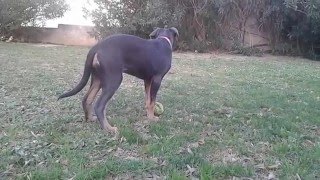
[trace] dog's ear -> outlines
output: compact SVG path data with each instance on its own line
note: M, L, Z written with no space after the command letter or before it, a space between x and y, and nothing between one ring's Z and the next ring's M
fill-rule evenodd
M158 35L160 28L155 28L153 32L151 33L150 33L149 37L152 39L156 38Z
M172 27L171 26L170 30L173 31L176 38L179 37L179 33L177 29L178 28Z

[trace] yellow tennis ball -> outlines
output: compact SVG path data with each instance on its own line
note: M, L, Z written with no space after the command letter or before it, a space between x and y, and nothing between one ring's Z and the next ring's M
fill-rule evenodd
M163 114L164 110L164 108L162 104L158 102L155 103L154 114L157 116L161 116L159 115Z

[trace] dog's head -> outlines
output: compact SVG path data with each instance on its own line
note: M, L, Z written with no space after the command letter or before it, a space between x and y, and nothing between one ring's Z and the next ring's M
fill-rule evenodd
M173 43L175 39L176 40L177 40L179 36L179 32L178 31L175 27L170 27L172 28L157 28L149 35L151 39L156 39L158 37L163 36L169 38Z

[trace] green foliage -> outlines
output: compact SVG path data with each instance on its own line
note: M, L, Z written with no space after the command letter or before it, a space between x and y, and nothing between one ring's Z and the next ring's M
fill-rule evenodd
M103 0L95 0L96 5L97 4L98 8L92 11L86 10L86 13L93 18L93 22L95 23L97 31L96 36L101 38L109 34L116 32L128 33L142 36L147 37L152 30L154 26L160 26L178 24L182 13L179 6L175 6L171 1L143 0L120 0L116 1L112 0L107 1Z
M295 51L295 49L292 44L288 43L284 43L280 42L279 43L274 45L272 50L272 54L277 55L297 55Z
M296 42L297 48L299 50L304 54L320 54L320 49L314 49L315 46L319 47L320 43L320 1L310 0L304 1L300 0L292 4L288 4L288 7L291 8L294 13L288 15L285 23L285 28L288 32L288 36L291 41Z
M224 1L220 0L216 1L210 0L201 1L187 0L175 0L171 1L167 0L148 0L144 1L122 0L117 1L109 0L107 4L104 0L94 0L99 7L92 12L86 11L94 20L97 31L96 36L101 37L117 32L128 33L147 37L153 27L159 26L163 27L164 25L175 26L180 30L180 40L179 47L183 50L190 50L200 52L207 52L214 47L219 48L227 46L225 42L227 40L244 42L244 33L246 32L241 30L245 25L249 17L257 14L263 5L263 1L254 1L250 0L242 1L238 0ZM240 29L240 31L234 29Z
M96 35L99 37L103 37L111 33L118 32L128 33L142 36L143 37L147 37L154 27L164 27L165 25L179 27L181 38L189 42L196 40L204 40L206 35L203 17L205 17L205 8L208 2L199 4L200 7L193 5L191 0L185 1L176 0L172 1L166 0L145 0L137 1L129 0L109 1L106 4L104 0L95 0L95 2L98 6L98 8L92 11L86 11L92 17L96 26L97 31ZM190 16L195 17L190 21Z
M6 35L12 31L17 29L21 26L26 25L32 25L37 26L43 24L46 19L52 19L60 17L65 13L69 6L65 2L65 0L0 0L0 35Z
M205 52L209 49L216 48L223 48L230 49L234 43L240 42L239 50L245 54L255 54L256 49L240 47L245 45L244 38L246 33L245 28L248 22L249 18L256 18L258 27L269 34L269 43L274 53L281 54L306 54L313 57L320 53L320 1L314 0L240 0L206 0L202 1L186 0L141 0L137 1L129 0L94 0L99 7L93 11L87 13L92 16L97 27L97 37L103 37L111 33L118 32L128 33L138 35L143 37L147 37L153 27L166 25L178 27L181 33L179 47L183 50L189 50L201 52Z
M270 42L273 48L274 52L278 53L301 54L309 56L309 55L313 56L320 53L319 47L320 43L320 1L312 0L294 0L296 1L288 0L269 0L266 4L264 13L260 20L266 30L267 29L269 31L271 39Z

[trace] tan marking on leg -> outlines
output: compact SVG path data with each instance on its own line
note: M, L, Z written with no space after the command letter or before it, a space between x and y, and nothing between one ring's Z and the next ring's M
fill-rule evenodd
M103 121L104 121L104 125L103 129L107 132L113 133L117 136L119 134L118 129L117 127L111 125L108 121L106 117L105 117ZM104 110L104 114L106 114L106 111L105 113L106 110Z
M88 94L86 102L86 106L87 114L88 112L87 119L85 120L90 121L94 121L93 116L93 110L92 106L97 94L98 94L99 91L101 87L100 84L100 80L97 78L96 77L92 78L93 81Z
M149 106L147 110L147 114L148 118L149 119L153 121L156 121L160 119L154 115L155 101L151 101Z
M103 124L103 128L105 132L113 133L116 137L119 135L119 132L117 127L116 126L112 126L107 119L106 115L105 117L104 115ZM103 114L106 114L106 109L104 109Z
M155 101L153 102L151 102L151 93L150 95L151 87L151 83L147 84L145 84L145 87L146 105L145 109L146 107L147 115L148 119L153 120L158 120L158 116L157 118L154 114L154 111Z

